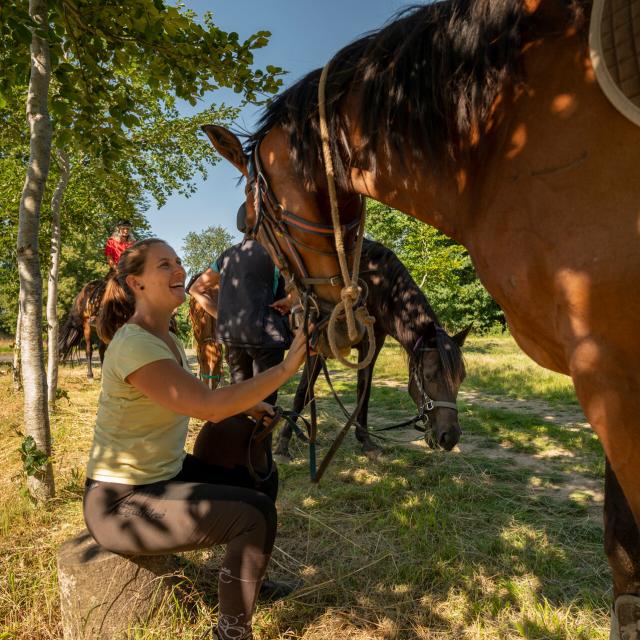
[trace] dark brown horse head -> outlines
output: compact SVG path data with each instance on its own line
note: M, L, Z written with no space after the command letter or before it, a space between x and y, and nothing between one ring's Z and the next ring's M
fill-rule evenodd
M420 413L425 416L427 427L425 438L431 448L442 448L449 451L458 443L461 434L456 403L457 394L466 374L461 349L470 330L471 325L452 337L442 328L431 322L425 334L419 338L410 357L409 368L409 392Z
M288 145L284 131L280 129L273 130L246 152L237 136L223 127L216 125L204 125L203 129L218 152L239 170L246 181L245 195L246 227L249 235L255 236L266 249L288 282L294 284L298 291L309 296L312 314L317 324L323 326L336 303L340 301L340 294L343 284L326 190L320 187L304 188L288 159ZM353 255L363 207L362 199L357 195L339 192L340 222L350 273L353 265ZM342 353L349 351L354 341L348 339L345 322L338 322L337 346ZM317 348L325 355L331 355L326 339L320 338ZM326 180L320 176L317 184L326 185ZM364 332L360 326L357 343Z

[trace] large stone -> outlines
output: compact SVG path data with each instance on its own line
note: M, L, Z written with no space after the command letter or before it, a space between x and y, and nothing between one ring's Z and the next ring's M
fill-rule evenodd
M169 555L128 557L110 552L99 546L88 532L85 531L62 544L58 552L58 575L64 636L64 640L118 640L126 637L128 629L137 623L146 620L176 585L177 557Z

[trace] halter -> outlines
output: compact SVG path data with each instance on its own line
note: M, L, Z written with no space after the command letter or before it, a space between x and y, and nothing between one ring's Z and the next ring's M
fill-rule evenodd
M315 285L342 286L343 282L340 274L325 278L309 277L305 264L296 247L300 246L319 255L333 257L336 252L317 249L290 235L289 227L294 227L306 233L331 239L334 235L333 225L310 222L286 209L278 201L262 168L259 153L259 141L254 148L248 162L248 187L253 195L256 217L253 227L246 233L254 239L261 227L264 231L270 246L278 260L280 270L296 287L302 293L312 295L308 288ZM276 236L283 237L295 263L299 276L291 268L286 256L281 250ZM362 218L362 210L360 215L349 223L341 227L342 233L345 234L360 226ZM361 207L364 207L364 199L361 197ZM353 253L353 248L348 253Z

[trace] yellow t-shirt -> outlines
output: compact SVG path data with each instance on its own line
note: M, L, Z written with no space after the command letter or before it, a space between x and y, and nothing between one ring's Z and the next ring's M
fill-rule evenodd
M184 445L186 440L189 417L178 414L157 404L125 381L130 374L149 363L165 359L175 359L175 355L163 341L136 324L125 324L115 334L105 354L102 371L102 384L93 442L86 476L95 480L135 485L147 484L172 478L180 471L185 454ZM178 339L171 333L181 355L183 368L190 372L184 350Z

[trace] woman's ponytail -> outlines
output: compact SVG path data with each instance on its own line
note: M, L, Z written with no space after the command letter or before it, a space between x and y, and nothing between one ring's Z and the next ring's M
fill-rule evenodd
M133 293L126 281L128 275L141 275L144 270L148 251L150 246L160 243L167 244L162 240L155 238L150 238L137 242L125 251L120 258L114 275L108 279L105 291L101 301L96 324L97 333L102 341L108 344L112 339L118 329L128 321L135 311L135 298Z

